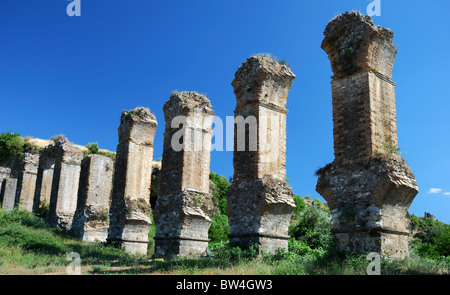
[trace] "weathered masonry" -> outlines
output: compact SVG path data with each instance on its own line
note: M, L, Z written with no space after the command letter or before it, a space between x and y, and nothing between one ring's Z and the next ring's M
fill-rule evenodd
M288 227L292 212L295 207L292 190L285 181L286 175L286 108L288 92L295 77L290 68L265 55L257 55L249 58L238 70L232 83L237 101L235 112L234 175L232 184L228 192L228 203L227 214L229 218L230 230L229 238L231 242L246 245L252 242L260 245L258 250L273 253L279 248L287 249L288 243Z
M33 205L33 212L37 212L40 206L48 206L50 203L51 192L53 179L54 168L56 161L57 154L56 147L54 142L53 142L44 148L40 155L38 168L37 175Z
M199 254L205 252L208 246L208 230L211 224L210 213L214 210L210 190L210 183L209 178L212 129L212 123L214 115L210 102L204 95L194 92L174 92L164 106L164 110L166 125L164 136L164 146L161 173L160 195L158 197L154 213L156 227L155 244L155 255L162 256L185 256L191 254Z
M48 223L53 226L58 226L66 230L70 230L77 203L77 198L81 166L81 161L83 157L82 151L69 142L67 138L62 137L55 139L55 149L56 154L49 208L47 219Z
M15 203L19 208L21 210L32 212L35 192L36 183L38 167L39 163L39 155L28 153L24 153L20 162L19 171L16 190Z
M316 189L327 201L332 214L334 226L333 231L338 241L338 247L344 251L373 252L400 258L407 256L410 237L407 218L408 210L418 191L417 184L411 171L397 153L398 148L394 83L392 79L392 70L397 50L392 43L393 33L388 29L374 25L371 18L356 12L346 12L331 20L325 29L322 49L328 54L333 72L332 91L335 160L317 172L319 178Z
M137 108L130 111L124 111L120 119L121 123L118 131L119 135L119 143L117 147L115 169L113 179L113 189L111 197L110 218L110 223L107 241L119 247L123 248L129 253L135 253L146 254L148 245L148 235L151 224L150 190L152 173L153 143L157 127L157 123L155 115L146 108Z
M80 179L78 193L77 207L73 221L71 230L74 236L80 238L85 241L96 242L105 242L108 234L109 220L109 210L114 164L112 159L106 156L93 154L87 156L82 160L81 165Z

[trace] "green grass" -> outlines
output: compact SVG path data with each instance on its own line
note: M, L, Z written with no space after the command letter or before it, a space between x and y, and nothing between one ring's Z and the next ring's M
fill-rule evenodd
M369 262L364 255L347 255L319 250L308 251L302 255L295 251L279 251L275 254L265 254L256 258L256 246L245 249L230 246L228 242L224 241L215 243L209 247L214 256L202 258L190 257L160 261L151 259L151 255L142 256L130 255L121 250L104 244L83 242L71 236L56 228L49 227L42 219L28 212L21 212L16 209L10 212L6 212L0 209L0 274L39 274L52 273L65 274L66 268L71 261L67 261L67 254L71 252L79 252L81 259L82 273L88 274L225 274L264 275L268 274L279 275L320 275L325 274L364 275ZM394 261L382 260L381 267L381 274L405 275L410 274L449 274L450 257L437 259L421 258L415 254L402 261Z

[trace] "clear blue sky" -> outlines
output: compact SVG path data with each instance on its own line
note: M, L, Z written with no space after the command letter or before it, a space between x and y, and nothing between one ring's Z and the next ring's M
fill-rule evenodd
M194 90L207 94L217 115L224 120L226 116L233 116L235 98L231 84L237 69L246 58L256 53L270 53L290 63L296 76L288 98L287 137L287 173L295 194L323 199L315 191L316 180L315 170L333 161L332 115L330 78L332 74L328 58L320 47L324 29L330 19L345 11L358 10L365 14L369 0L275 1L258 0L174 1L128 0L81 0L81 16L70 17L66 14L67 0L0 0L0 132L10 131L45 139L57 134L64 134L73 142L83 145L97 141L101 148L115 150L118 140L117 130L121 111L139 106L148 107L156 114L159 124L155 142L155 159L162 156L164 121L162 107L173 90ZM381 0L381 16L374 16L374 23L391 29L395 34L394 42L399 50L394 67L393 79L396 83L397 114L399 145L418 182L420 192L412 204L410 212L423 217L424 211L431 212L440 220L450 223L450 189L450 100L449 94L450 72L450 1L401 1ZM227 177L233 175L232 152L212 152L211 170Z

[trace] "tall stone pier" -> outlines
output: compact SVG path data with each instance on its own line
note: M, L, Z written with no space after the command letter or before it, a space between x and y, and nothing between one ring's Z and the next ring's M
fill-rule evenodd
M328 54L333 72L332 91L334 148L335 160L317 172L318 178L316 189L327 201L332 214L334 226L333 230L338 242L338 248L345 251L366 252L375 252L392 257L402 258L408 255L409 229L408 210L418 191L417 184L412 173L398 153L398 148L394 83L392 79L392 70L397 50L392 43L393 33L388 29L374 25L371 18L356 12L347 12L331 20L325 30L322 48Z
M15 205L15 198L17 186L17 178L9 177L3 180L1 193L0 191L1 197L2 209L6 211L10 211L14 209Z
M214 114L209 100L204 95L193 92L174 92L164 106L166 126L164 136L164 146L161 173L160 195L157 200L154 213L156 227L155 244L155 256L185 256L190 254L194 255L204 253L208 246L208 232L211 222L209 215L213 209L212 197L209 192L210 154L211 150L212 124Z
M228 201L227 214L229 218L230 230L229 239L234 243L244 245L252 243L259 244L259 251L274 253L278 248L287 249L288 245L288 227L292 212L295 207L292 190L286 182L286 132L287 96L295 76L289 68L266 55L257 55L249 58L238 70L232 83L237 101L235 112L234 172L233 182L228 191Z
M20 162L19 174L18 176L16 194L15 198L15 202L18 206L20 210L32 212L35 192L36 183L38 167L39 163L39 155L28 153L24 153Z
M117 147L115 170L113 178L113 189L111 197L110 222L107 241L112 244L125 249L128 253L135 254L146 254L148 245L148 235L151 224L150 190L151 182L153 152L154 148L153 143L157 127L157 121L155 115L146 108L137 108L130 111L124 111L121 116L121 123L118 131L119 135L119 143Z
M94 242L105 242L108 234L109 220L109 213L110 197L112 185L112 180L114 168L114 163L112 159L106 156L93 154L85 157L81 164L81 169L78 193L77 207L73 221L71 230L73 235L85 241Z
M6 211L13 210L16 205L16 196L18 177L20 169L20 160L14 159L10 159L3 163L0 167L0 178L1 182L0 189L0 199L1 207Z
M56 161L55 159L54 172L52 182L52 187L48 214L47 219L50 225L54 226L58 226L65 230L70 230L77 203L77 197L82 157L83 159L83 154L81 150L73 145L66 137L60 137L55 140Z
M41 153L39 159L39 163L37 173L37 177L36 181L34 198L33 205L33 212L37 212L41 206L47 207L50 203L51 192L53 179L54 168L56 161L57 156L57 152L55 142L53 142L46 146Z
M4 179L9 177L11 173L11 169L8 164L9 163L1 163L0 166L0 203L2 202L1 195L2 187Z

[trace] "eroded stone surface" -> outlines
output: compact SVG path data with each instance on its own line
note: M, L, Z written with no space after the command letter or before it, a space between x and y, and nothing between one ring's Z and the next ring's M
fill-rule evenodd
M47 219L50 225L54 226L58 226L65 230L70 230L74 214L76 209L79 181L81 166L81 162L83 155L82 151L74 146L66 137L60 137L55 140L54 151L56 156L55 159L49 208Z
M129 253L133 254L137 253L142 254L146 254L148 245L148 235L151 224L150 190L151 182L153 151L153 142L157 126L156 116L146 108L139 107L131 111L126 111L122 113L121 122L119 129L119 143L117 147L115 169L113 180L113 189L111 197L110 222L107 241L125 249Z
M324 32L325 36L322 47L328 54L334 74L332 85L335 161L316 172L319 178L316 189L327 201L333 218L334 231L340 250L362 252L375 252L393 257L402 258L408 255L408 243L410 239L408 210L418 191L417 184L412 173L402 158L397 155L398 148L394 82L391 82L393 65L397 51L392 43L393 33L388 29L374 25L371 18L356 12L341 14L330 22Z
M24 154L20 162L20 165L18 178L15 203L18 205L20 210L32 212L35 193L36 182L39 162L39 155L28 153L24 153Z
M211 221L210 216L214 210L210 188L209 173L212 127L212 119L214 115L209 101L204 95L193 92L174 92L164 106L166 124L162 165L160 193L157 200L154 214L156 227L155 244L155 256L176 256L197 255L205 252L208 245L208 231ZM182 142L181 149L174 145L174 139L181 138L177 143ZM181 119L182 125L172 124L177 118Z
M55 142L53 142L46 146L43 150L40 155L36 182L34 199L33 204L33 212L37 212L40 206L49 206L50 202L52 186L54 170L54 167L56 162L57 154Z
M109 223L109 213L110 197L112 185L112 179L114 168L114 164L112 159L108 157L100 155L88 155L83 160L81 164L81 170L78 194L77 207L74 217L71 232L77 237L89 242L105 242L107 238Z
M231 240L239 244L248 244L252 242L259 244L259 250L272 253L278 248L287 249L287 232L290 218L295 205L292 198L292 191L285 182L286 172L285 168L286 156L286 107L288 93L295 76L288 67L265 55L251 56L238 70L232 83L237 101L235 112L235 140L233 161L234 165L234 173L233 182L228 193L228 202L227 215L229 216L230 232L229 236ZM244 138L245 144L238 142ZM245 120L250 124L241 124Z
M3 180L2 189L2 206L3 210L8 211L10 211L14 209L15 205L15 199L17 184L17 178L8 177Z

